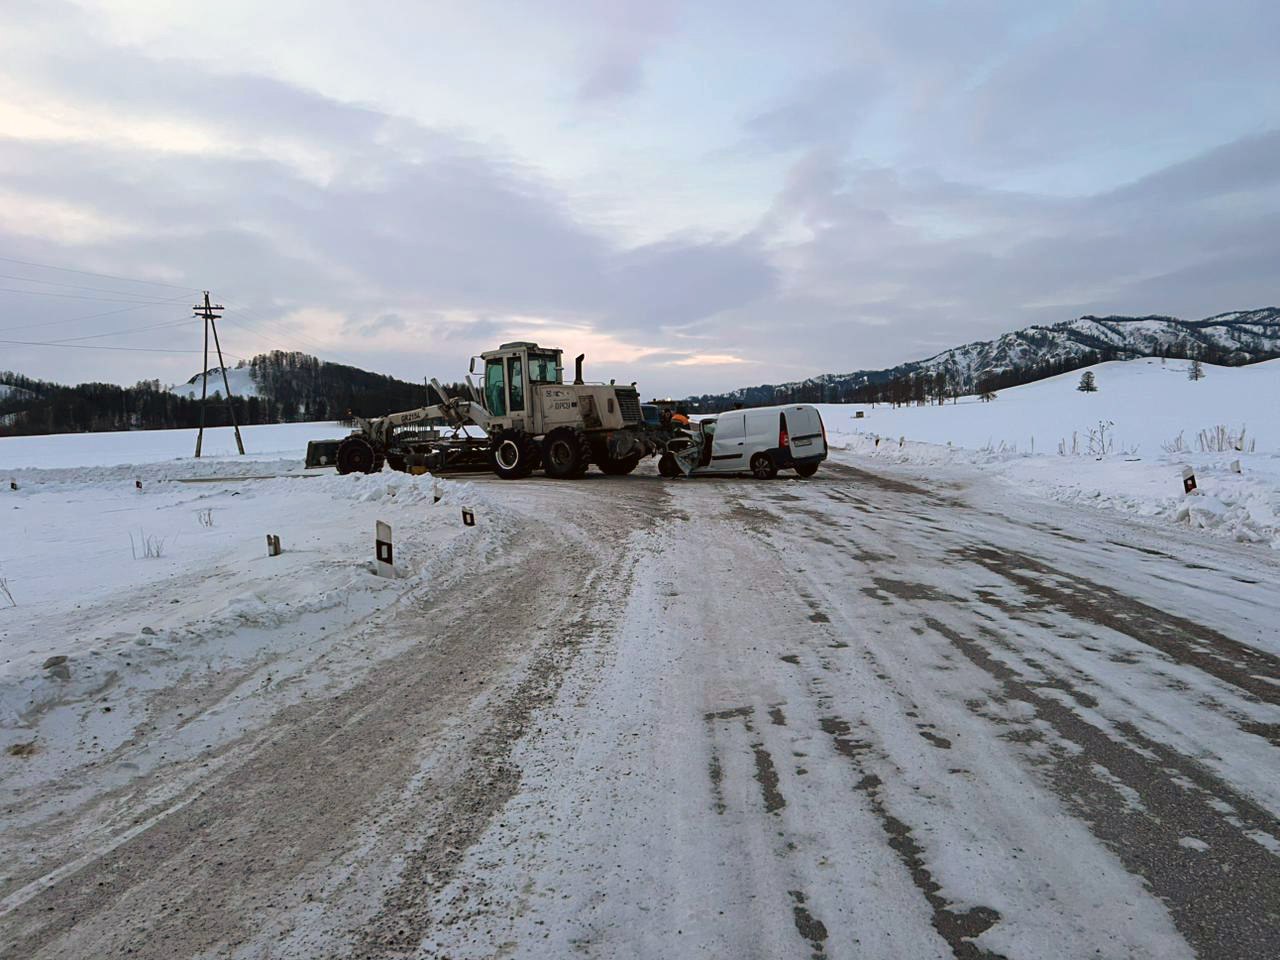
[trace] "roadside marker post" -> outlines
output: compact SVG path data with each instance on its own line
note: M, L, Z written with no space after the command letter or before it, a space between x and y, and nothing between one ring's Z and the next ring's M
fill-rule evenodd
M442 492L440 486L439 481L433 479L432 487L433 497L433 503L439 503L442 498Z
M1197 490L1197 485L1192 466L1185 466L1182 472L1182 475L1185 494L1190 494Z
M376 571L379 576L394 578L395 574L393 559L392 533L390 525L382 521L377 521L375 532L375 549Z
M18 485L16 481L10 480L10 488L13 492L18 490Z
M1231 472L1238 474L1242 473L1241 462L1238 459L1231 462L1230 467Z
M268 556L273 557L281 555L282 551L280 539L279 535L267 534L266 537L267 542Z
M475 519L474 512L468 508L463 507L462 510L462 518L464 526L471 527L475 526Z
M135 479L135 486L136 490L141 491L143 488L142 481L139 479Z

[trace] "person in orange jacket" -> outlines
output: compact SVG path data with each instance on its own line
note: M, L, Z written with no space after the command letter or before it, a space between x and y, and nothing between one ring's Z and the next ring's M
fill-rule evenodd
M672 416L672 423L677 426L688 429L690 425L690 421L687 410L683 407L677 407L676 411Z

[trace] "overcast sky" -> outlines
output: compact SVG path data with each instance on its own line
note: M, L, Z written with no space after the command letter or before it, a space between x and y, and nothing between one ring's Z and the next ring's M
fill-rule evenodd
M185 380L199 368L199 347L199 322L184 322L193 292L206 287L227 305L223 344L237 357L282 347L413 379L459 376L470 355L506 339L531 339L588 354L588 374L639 380L645 393L685 394L893 364L1025 325L1096 313L1167 313L1191 318L1280 302L1280 4L1272 2L820 2L539 0L449 3L324 0L114 1L106 5L0 0L0 266L0 339L65 342L61 347L0 344L0 367L63 381ZM47 269L33 263L156 282L142 284Z

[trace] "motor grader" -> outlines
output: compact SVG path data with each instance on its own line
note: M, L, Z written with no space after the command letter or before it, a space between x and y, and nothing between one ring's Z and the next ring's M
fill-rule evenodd
M335 465L339 473L377 473L385 463L398 470L444 470L489 467L504 480L526 477L540 466L549 477L570 478L583 475L592 462L605 474L622 475L632 472L643 457L665 453L674 439L671 430L645 424L636 385L585 383L582 374L583 354L576 357L574 382L564 383L563 351L519 340L472 358L470 373L481 376L480 388L466 377L467 397L449 397L436 379L431 381L440 399L439 403L374 419L355 418L355 430L342 440L314 441L308 447L307 466ZM485 438L474 436L473 426L483 429Z

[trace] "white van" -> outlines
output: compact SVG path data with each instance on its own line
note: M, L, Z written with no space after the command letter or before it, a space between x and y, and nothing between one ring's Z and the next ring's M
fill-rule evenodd
M817 409L811 405L794 404L727 411L712 418L704 418L695 425L694 436L701 439L688 452L677 456L682 472L698 474L751 472L758 479L770 479L783 469L793 469L802 477L812 477L828 453L824 424Z

